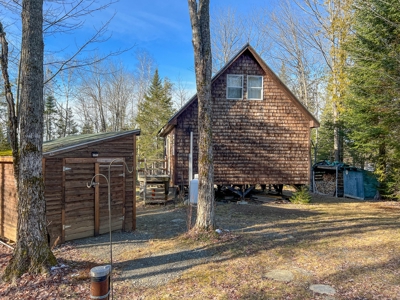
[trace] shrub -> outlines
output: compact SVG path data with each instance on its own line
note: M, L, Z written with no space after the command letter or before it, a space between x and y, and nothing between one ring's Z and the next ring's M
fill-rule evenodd
M311 195L309 194L308 187L306 186L302 186L295 193L294 192L292 197L290 197L290 201L295 204L306 204L311 202Z

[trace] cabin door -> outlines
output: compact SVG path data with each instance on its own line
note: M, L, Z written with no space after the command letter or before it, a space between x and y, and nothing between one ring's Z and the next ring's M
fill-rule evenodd
M107 180L109 179L108 168L112 159L89 159L67 158L64 162L63 182L64 186L62 218L62 233L63 241L65 241L102 234L109 231L108 196L108 185ZM111 165L110 174L110 189L112 230L122 230L124 225L125 190L124 165L120 162L116 162ZM91 181L94 176L93 184L89 189L87 186ZM95 174L102 174L95 176Z

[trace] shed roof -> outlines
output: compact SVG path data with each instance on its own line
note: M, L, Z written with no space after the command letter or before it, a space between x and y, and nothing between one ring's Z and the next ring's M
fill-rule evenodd
M254 58L259 64L265 72L271 76L273 80L277 83L288 96L292 101L303 113L310 121L310 127L315 128L320 126L319 122L297 98L283 82L279 78L257 53L254 49L250 44L246 44L243 48L238 51L236 55L219 70L212 78L212 84L222 75L224 71L230 67L239 57L247 51L251 53ZM197 94L195 94L190 100L169 119L168 123L163 126L160 130L158 134L161 136L166 136L172 129L176 123L177 118L195 101L197 101Z
M107 141L112 140L131 135L140 135L140 129L135 130L114 132L108 132L104 133L90 134L72 135L43 143L43 155L53 155L57 153L66 152L86 146Z

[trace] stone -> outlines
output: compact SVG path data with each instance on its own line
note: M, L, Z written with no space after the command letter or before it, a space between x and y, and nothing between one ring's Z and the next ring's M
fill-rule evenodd
M316 293L330 295L335 295L336 291L334 288L328 285L318 284L313 284L315 285L310 285L309 289Z
M246 201L238 201L237 204L241 205L245 205L249 203Z
M282 270L276 269L269 272L265 275L267 278L272 279L278 281L285 282L289 282L293 280L294 278L294 277L293 273L287 270Z

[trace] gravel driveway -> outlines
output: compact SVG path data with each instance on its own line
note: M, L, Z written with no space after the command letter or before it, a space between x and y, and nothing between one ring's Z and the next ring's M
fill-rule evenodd
M155 287L179 276L186 270L194 266L213 260L218 260L218 258L213 256L212 251L205 249L188 249L182 248L159 252L155 255L151 253L138 259L120 261L119 257L125 253L135 251L141 251L148 247L151 247L151 240L155 239L160 240L173 238L185 232L187 228L186 219L187 213L185 208L177 208L172 204L164 206L154 205L138 207L137 212L137 230L133 232L112 232L112 248L114 276L114 283L123 282L134 287ZM97 237L86 238L73 241L72 243L82 254L93 257L101 261L109 262L110 258L110 241L109 234L105 234Z

